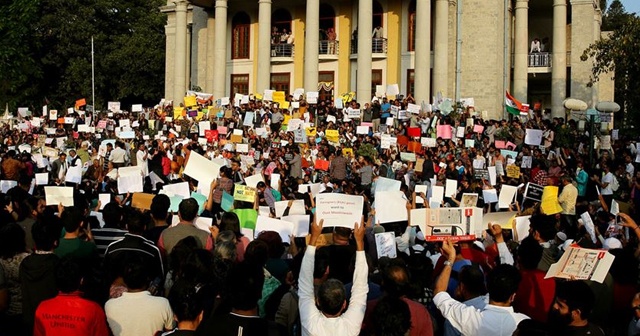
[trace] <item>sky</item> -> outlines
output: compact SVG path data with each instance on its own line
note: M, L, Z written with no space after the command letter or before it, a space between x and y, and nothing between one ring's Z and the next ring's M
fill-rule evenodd
M621 0L621 1L625 7L626 11L628 12L632 12L640 15L640 0Z

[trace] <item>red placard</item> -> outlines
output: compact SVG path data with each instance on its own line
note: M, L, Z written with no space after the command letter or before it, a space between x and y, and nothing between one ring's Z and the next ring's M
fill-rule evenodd
M407 133L409 137L420 137L421 135L421 131L419 127L410 127L407 129Z

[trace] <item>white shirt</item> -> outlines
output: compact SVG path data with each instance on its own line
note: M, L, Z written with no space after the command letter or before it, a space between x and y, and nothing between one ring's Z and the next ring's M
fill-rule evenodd
M116 148L112 150L110 156L109 155L109 160L114 163L125 163L126 159L127 152L123 149L119 147L116 147Z
M172 329L174 325L173 313L167 299L153 296L147 291L132 293L127 292L123 293L121 297L108 300L105 305L105 311L108 323L114 336L123 336L154 335L157 331L165 329Z
M368 290L367 275L368 277L368 268L364 251L356 251L356 262L351 293L351 297L349 303L349 307L343 314L338 317L332 318L327 318L316 306L313 283L313 273L315 258L316 246L308 246L303 259L299 279L299 310L302 329L302 335L325 336L354 336L359 335L366 308L366 302Z
M138 150L136 154L137 164L141 169L145 177L146 176L149 174L148 169L147 159L144 159L144 158L146 154L144 151Z
M602 179L602 184L607 184L607 186L606 187L601 189L601 194L604 195L613 195L613 192L611 184L612 184L614 176L610 171L609 173L605 174L603 178Z
M435 295L434 302L436 306L453 327L460 331L462 335L491 336L511 336L519 323L523 320L530 318L526 315L514 312L513 307L502 307L489 304L482 310L464 304L451 298L448 292L444 291Z

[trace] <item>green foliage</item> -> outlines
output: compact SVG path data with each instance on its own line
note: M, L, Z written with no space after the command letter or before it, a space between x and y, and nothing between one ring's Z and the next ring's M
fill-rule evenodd
M615 77L615 92L616 102L623 107L623 113L618 114L627 125L637 125L640 121L640 115L637 111L640 106L640 82L636 79L640 78L640 35L640 19L632 14L623 25L613 31L608 39L602 39L591 45L581 56L582 62L590 59L594 60L592 83L600 78ZM611 5L615 4L615 0Z
M167 2L160 0L7 0L8 4L0 5L3 18L0 22L0 59L0 104L8 102L13 110L18 104L25 105L31 104L36 110L46 99L51 107L61 109L71 106L77 98L91 98L91 38L94 38L95 51L96 101L97 109L105 108L108 100L119 100L125 105L133 103L150 103L162 96L164 81L164 51L165 45L164 26L167 18L158 8Z
M370 157L368 158L374 159L376 158L378 153L376 149L372 144L368 143L365 143L361 145L357 151L357 156Z

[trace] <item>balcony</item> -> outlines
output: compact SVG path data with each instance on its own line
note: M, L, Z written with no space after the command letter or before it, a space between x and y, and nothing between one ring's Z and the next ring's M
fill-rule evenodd
M339 51L339 41L335 40L321 40L319 43L319 60L334 60L338 59Z
M552 54L548 52L540 52L538 53L532 53L528 54L528 73L550 73L552 64Z
M386 38L372 38L372 56L374 59L379 58L386 58L387 54L387 50L388 44ZM358 40L354 38L351 42L351 58L356 58L358 51Z
M271 44L271 59L272 63L290 63L294 61L293 56L294 58L294 44L281 43L277 44Z

